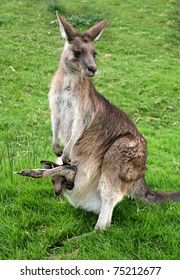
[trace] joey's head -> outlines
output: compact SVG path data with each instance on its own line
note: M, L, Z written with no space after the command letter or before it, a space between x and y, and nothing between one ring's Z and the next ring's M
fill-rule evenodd
M54 191L55 195L59 196L60 195L66 190L64 189L72 190L74 186L74 183L72 182L67 181L65 177L59 174L60 172L59 173L57 169L60 165L59 164L49 161L44 161L44 160L40 162L44 167L45 169L49 169L53 172L49 172L48 176L52 177L51 178L51 180L54 186ZM56 172L55 170L56 168Z
M16 172L16 174L18 174L22 176L26 176L36 178L41 178L50 177L52 178L52 182L54 186L54 191L56 195L59 195L63 193L65 189L72 190L74 187L74 180L76 173L77 169L76 166L72 165L63 165L63 166L53 162L49 161L44 161L44 160L40 163L46 168L44 169L29 169L21 170L20 172Z
M66 43L64 49L61 60L62 65L67 72L76 74L82 76L92 77L97 75L97 69L95 61L96 54L96 49L92 42L98 40L102 32L107 24L106 20L102 20L83 34L79 35L73 27L61 16L57 12L57 17L59 22L61 34L64 39L66 39Z
M66 187L66 182L67 182L65 178L62 176L55 174L55 175L50 177L52 178L51 180L54 186L54 191L55 195L59 196L59 195L63 193ZM59 166L59 165L53 162L49 161L41 161L41 163L45 168L46 169L53 169Z

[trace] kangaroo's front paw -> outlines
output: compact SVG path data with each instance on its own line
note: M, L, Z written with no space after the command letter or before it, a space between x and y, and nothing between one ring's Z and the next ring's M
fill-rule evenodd
M64 165L70 164L71 161L68 154L65 152L63 152L62 156L62 160Z
M59 157L62 155L63 151L63 150L60 146L59 144L54 144L53 146L53 150L55 154Z

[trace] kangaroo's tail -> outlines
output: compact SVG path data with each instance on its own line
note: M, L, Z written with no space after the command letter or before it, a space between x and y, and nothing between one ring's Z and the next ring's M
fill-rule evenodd
M147 186L144 178L142 178L137 181L129 192L128 194L132 199L136 199L141 201L145 203L162 203L169 200L176 201L176 202L180 201L180 191L174 192L157 192L148 188Z

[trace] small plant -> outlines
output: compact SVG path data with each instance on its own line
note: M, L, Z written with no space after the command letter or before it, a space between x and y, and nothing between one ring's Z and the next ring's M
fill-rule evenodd
M74 26L81 25L85 26L89 26L93 25L104 18L103 17L101 14L93 14L95 15L90 14L86 14L85 16L74 15L74 16L67 17L68 21Z
M92 13L87 13L82 16L83 15L69 15L68 17L68 13L65 7L62 3L58 3L57 1L51 0L50 0L48 5L47 7L47 11L53 14L55 14L57 10L61 15L65 16L66 14L66 19L74 26L82 25L83 26L90 26L95 24L99 21L105 18L104 15L98 12Z
M60 11L61 15L63 15L67 14L66 9L61 2L61 4L60 4L55 1L51 0L47 7L47 11L54 14L57 10L59 13Z

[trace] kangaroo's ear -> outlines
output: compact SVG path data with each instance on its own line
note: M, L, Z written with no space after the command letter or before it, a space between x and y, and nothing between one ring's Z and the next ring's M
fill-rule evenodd
M107 25L107 21L105 20L103 20L101 21L91 28L85 33L86 37L87 35L91 41L95 41L99 39L103 31Z
M64 17L60 16L60 15L57 11L56 14L60 27L61 35L62 37L70 42L72 41L77 34L76 30L70 25L71 24L67 22Z
M44 166L45 169L52 169L59 166L59 165L55 163L50 161L46 161L42 160L40 163Z

